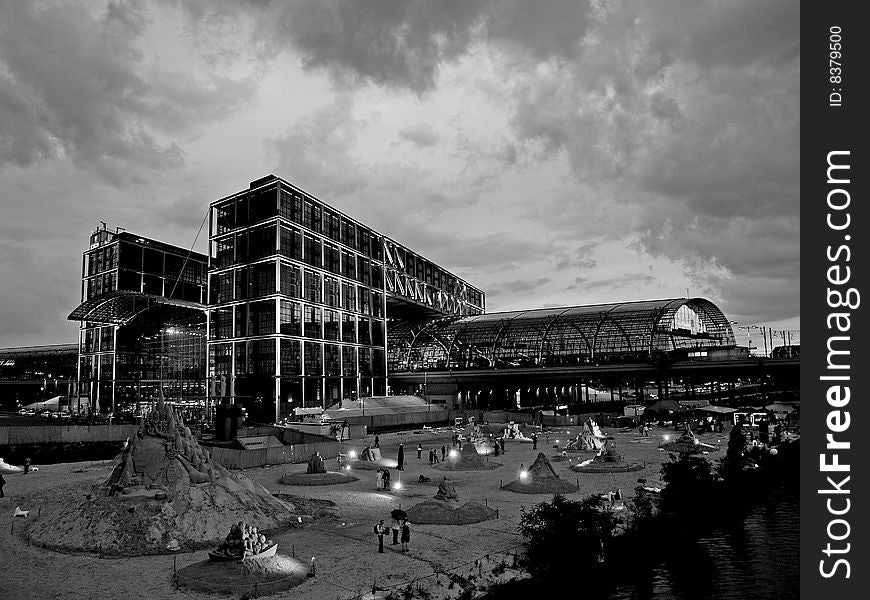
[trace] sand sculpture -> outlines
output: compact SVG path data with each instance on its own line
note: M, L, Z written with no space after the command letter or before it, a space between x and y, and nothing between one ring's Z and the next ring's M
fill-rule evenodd
M607 444L593 457L570 467L573 471L581 473L599 473L632 472L644 469L643 465L636 463L630 463L624 460L623 457L616 452L614 442L610 439Z
M219 545L215 551L209 553L209 558L216 561L227 560L241 560L275 554L277 550L277 544L258 531L257 527L250 527L241 520L238 524L231 526L230 530L224 541Z
M382 457L380 449L369 446L366 446L356 459L352 459L349 463L352 469L358 469L375 470L385 468L395 468L398 464L395 459L389 459Z
M501 488L514 492L532 494L542 494L569 493L577 491L578 487L573 483L561 479L555 471L550 462L543 453L539 453L530 467L522 471L518 479L507 484Z
M297 473L286 475L281 478L281 483L285 485L296 485L315 486L332 485L351 482L359 479L348 473L326 470L325 463L319 452L315 452L309 459L305 473Z
M104 484L81 490L70 498L60 498L43 508L41 517L26 531L33 543L58 550L96 552L112 555L139 555L165 552L167 548L193 549L205 543L217 541L231 524L243 519L255 520L267 529L279 527L296 520L293 505L279 499L241 473L232 473L212 459L208 451L202 448L173 408L161 400L148 414L138 432L123 450L114 469Z
M664 443L659 446L663 450L680 454L699 454L719 449L717 446L712 445L701 442L693 432L687 423L684 433L673 442Z
M458 456L453 456L451 450L451 456L446 460L434 466L435 469L453 471L482 470L489 470L497 468L502 464L492 461L487 461L484 455L479 454L474 443L466 442L458 452Z
M438 490L435 496L436 499L444 501L458 501L459 498L454 485L444 477L442 481L439 483Z
M407 511L407 517L412 523L423 524L440 524L451 525L475 523L497 517L497 511L483 504L475 502L470 502L458 507L453 507L452 502L458 502L459 498L453 483L445 477L440 483L434 499L429 499L416 504Z
M583 424L580 431L575 439L568 441L565 450L569 452L592 451L599 451L604 445L604 441L606 438L595 421L590 418Z

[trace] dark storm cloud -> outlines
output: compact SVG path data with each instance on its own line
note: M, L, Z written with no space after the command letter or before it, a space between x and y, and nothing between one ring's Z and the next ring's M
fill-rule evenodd
M235 106L251 92L244 86L219 76L202 81L180 71L162 70L146 64L143 52L136 45L149 20L137 3L108 3L104 14L95 16L79 5L29 2L9 2L0 6L0 170L6 163L26 167L64 155L83 168L92 170L117 187L132 179L142 181L145 172L181 167L184 154L178 143L160 136L188 129L204 119L212 118Z

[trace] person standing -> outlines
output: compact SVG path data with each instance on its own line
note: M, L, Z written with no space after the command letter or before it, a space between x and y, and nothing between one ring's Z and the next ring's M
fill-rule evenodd
M3 489L5 485L6 481L2 474L0 474L0 498L6 497L4 492Z
M402 522L401 529L401 552L408 552L408 546L410 539L410 532L409 523L407 519Z
M390 488L391 473L388 469L384 469L383 472L383 486L385 491L388 491Z
M399 545L399 534L402 526L398 519L394 517L391 524L392 534L392 545Z
M496 439L494 443L494 454L497 458L499 455L499 448L500 448L498 439Z
M404 448L402 442L399 445L397 456L397 470L401 471L404 470Z
M376 472L376 488L377 490L381 490L382 486L382 473L381 469L377 469Z
M532 436L533 450L536 450L537 448L537 434L533 432Z
M29 457L25 457L23 465L25 475L29 473L30 470L31 460Z
M384 520L380 520L379 524L374 527L374 532L378 538L378 552L383 553L384 551L383 546L384 536L387 532L387 528L384 524Z
M375 448L379 448L379 438L378 434L375 434L373 447Z
M446 458L446 445L442 445L441 448L441 461L444 461Z
M421 444L419 443L418 442L417 451L417 458L420 459L421 459L423 449Z

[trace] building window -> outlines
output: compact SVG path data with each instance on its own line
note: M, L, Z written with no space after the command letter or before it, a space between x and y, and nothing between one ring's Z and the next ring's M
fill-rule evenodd
M371 315L370 294L369 289L362 286L358 286L358 300L359 312L366 315Z
M357 277L360 282L366 285L370 285L370 270L369 261L361 256L357 256Z
M322 258L321 239L318 237L305 234L304 239L304 262L312 266L321 267L322 263Z
M277 230L275 225L273 224L251 229L248 233L248 238L247 259L254 260L277 254L276 240Z
M372 342L370 332L370 320L366 318L359 318L358 323L358 340L360 344L371 345Z
M305 270L305 299L310 302L323 303L322 290L322 282L321 275L315 271Z
M277 189L273 188L255 192L251 194L249 203L250 219L250 223L256 223L263 220L274 217L278 214L278 204Z
M341 319L342 339L345 342L352 343L356 343L357 338L356 331L356 319L354 315L350 314L342 313Z
M352 248L355 247L355 237L356 231L355 224L344 217L341 217L341 242L345 245Z
M320 205L312 200L306 198L303 201L303 226L317 233L321 233L321 217L322 211Z
M297 229L281 225L280 228L280 254L285 257L295 260L302 260L302 235Z
M340 252L337 247L327 243L325 244L323 249L324 255L324 268L333 273L337 274L341 274L340 265Z
M315 342L310 342L306 341L304 344L305 368L305 375L321 377L323 373L322 344Z
M371 306L372 310L372 315L377 318L383 318L383 296L381 293L372 291L371 294L372 302Z
M342 275L351 279L356 279L356 261L354 253L342 251Z
M301 289L301 271L299 267L292 265L282 263L280 267L280 290L282 294L295 298L299 298L302 296Z
M280 339L281 357L281 375L301 375L302 371L301 356L301 342L297 340Z
M221 308L210 311L210 335L211 339L227 339L233 337L232 324L233 318L232 308Z
M340 307L340 283L336 278L328 276L324 276L325 304L332 307Z
M342 306L345 310L356 311L356 287L352 284L342 283L342 293L344 301Z
M322 324L321 309L319 308L305 305L303 309L304 319L304 337L320 339L323 337L322 332Z
M324 326L323 335L326 340L338 341L340 338L340 330L339 313L332 310L324 310Z
M266 262L251 266L251 276L252 297L260 297L276 293L275 266L275 262Z
M280 308L280 333L287 335L302 336L302 328L301 307L299 303L285 300L281 300Z
M384 321L380 320L371 320L372 346L378 346L383 347L385 344L384 325Z
M357 359L356 348L353 346L342 346L342 368L345 376L355 376L357 372L357 368L356 357Z
M326 376L337 376L341 375L341 360L340 347L335 344L324 344L324 368Z
M264 339L262 340L253 340L248 342L249 354L249 372L253 374L264 375L274 375L276 371L275 366L275 339Z
M359 362L358 371L361 376L372 376L371 357L371 349L366 347L360 347L358 350Z
M275 333L276 325L275 304L274 300L266 300L262 301L249 303L248 307L249 325L248 335L266 335Z
M302 197L297 193L282 189L280 195L280 216L293 222L302 224Z
M340 219L338 215L329 209L324 209L323 213L324 219L324 223L323 232L326 236L335 241L341 241L340 232Z

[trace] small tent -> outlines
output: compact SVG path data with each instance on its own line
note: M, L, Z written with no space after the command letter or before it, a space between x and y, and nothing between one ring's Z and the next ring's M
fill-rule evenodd
M505 485L503 489L519 493L536 494L544 494L569 493L577 491L578 487L574 484L561 479L544 453L539 453L529 468L521 472L518 479Z

